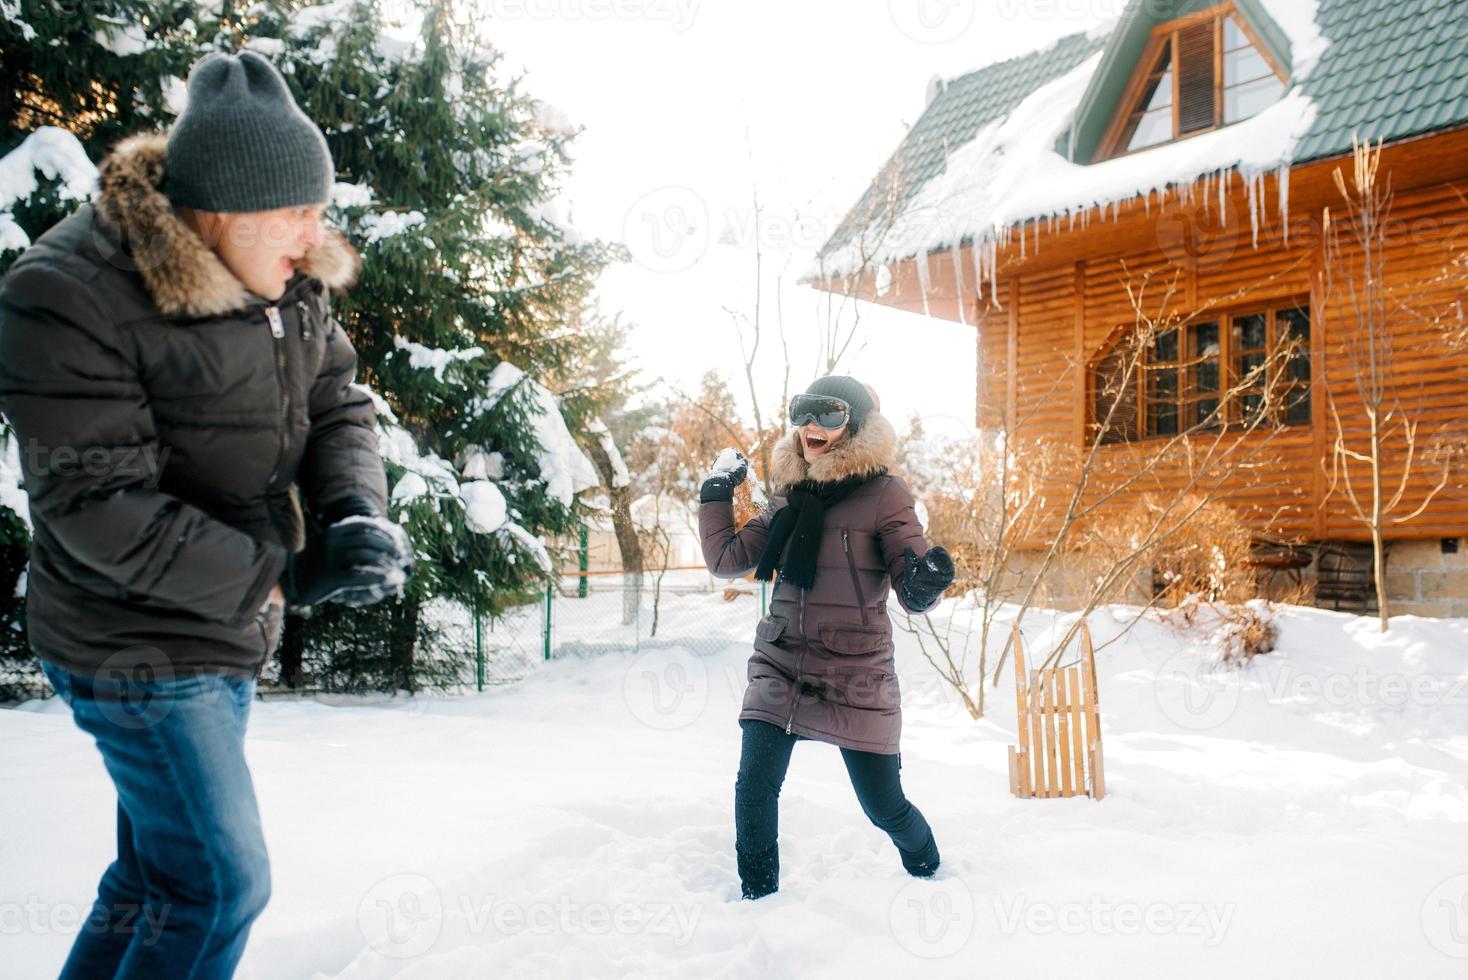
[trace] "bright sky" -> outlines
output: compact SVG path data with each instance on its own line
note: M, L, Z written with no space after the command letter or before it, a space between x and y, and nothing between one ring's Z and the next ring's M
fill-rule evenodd
M527 72L526 91L561 108L582 131L568 195L573 223L587 235L627 242L635 259L606 272L599 288L601 307L634 323L634 361L650 377L661 376L690 392L710 366L722 371L747 411L748 401L739 338L728 310L754 315L755 235L751 193L761 198L764 265L762 304L765 326L756 371L763 406L776 411L784 362L775 328L777 292L791 354L791 393L817 376L817 350L826 316L820 293L794 282L922 110L927 83L936 74L948 77L1036 48L1119 15L1126 0L675 0L481 0L489 14L483 29L511 65ZM932 431L955 431L973 423L975 379L973 327L865 306L856 342L838 368L875 386L899 431L915 411Z

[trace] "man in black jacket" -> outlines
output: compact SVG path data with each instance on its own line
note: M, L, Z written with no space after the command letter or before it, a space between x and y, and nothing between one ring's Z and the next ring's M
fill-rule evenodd
M204 57L189 74L188 105L168 134L122 140L102 164L99 196L40 237L0 282L0 408L16 433L34 532L27 590L27 633L49 679L97 745L118 792L118 858L104 873L93 910L70 952L63 977L228 977L270 892L268 865L242 739L256 680L278 644L285 603L304 608L330 600L362 606L398 591L412 567L406 535L386 517L386 476L378 451L371 394L354 383L356 352L329 310L329 293L352 284L360 261L349 243L321 223L335 173L326 143L269 62L249 52ZM306 544L302 497L325 530Z

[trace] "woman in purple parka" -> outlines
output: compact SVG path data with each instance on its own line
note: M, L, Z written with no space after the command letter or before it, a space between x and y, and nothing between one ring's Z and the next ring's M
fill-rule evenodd
M927 548L910 490L900 477L888 472L897 439L891 423L881 415L874 390L849 376L826 376L815 381L789 405L792 430L772 449L772 505L735 532L732 490L748 473L743 455L726 452L707 475L700 493L700 531L706 564L716 577L737 578L755 569L755 578L767 581L778 571L768 613L758 624L739 721L744 735L735 796L736 855L744 898L758 898L778 888L777 803L795 741L804 738L838 745L863 811L896 845L905 868L915 876L932 876L940 857L932 831L920 811L905 798L899 779L900 694L894 667L892 629L886 605L890 586L907 612L919 613L934 607L953 578L953 564L943 547Z

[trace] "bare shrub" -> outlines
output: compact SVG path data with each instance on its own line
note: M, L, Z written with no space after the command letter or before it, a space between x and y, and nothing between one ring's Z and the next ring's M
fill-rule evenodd
M1205 602L1241 603L1258 596L1258 585L1250 562L1251 532L1233 508L1218 500L1207 500L1197 494L1189 494L1175 502L1148 491L1135 504L1113 515L1098 516L1082 534L1079 551L1112 562L1123 554L1141 549L1141 564L1153 567L1154 603L1163 608L1174 608L1193 597ZM1148 539L1147 531L1162 521L1157 532Z
M1263 599L1255 599L1242 603L1204 601L1195 596L1190 596L1178 605L1158 612L1159 620L1171 627L1176 634L1189 639L1203 638L1218 651L1220 663L1227 667L1236 668L1246 664L1255 656L1270 652L1275 648L1279 632L1275 604Z

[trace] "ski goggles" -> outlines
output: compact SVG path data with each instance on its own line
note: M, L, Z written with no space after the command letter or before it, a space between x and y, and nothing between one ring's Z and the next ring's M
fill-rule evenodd
M832 396L802 393L794 396L790 402L789 413L790 423L797 428L813 421L819 426L826 429L838 429L847 424L850 417L850 406L845 400Z

